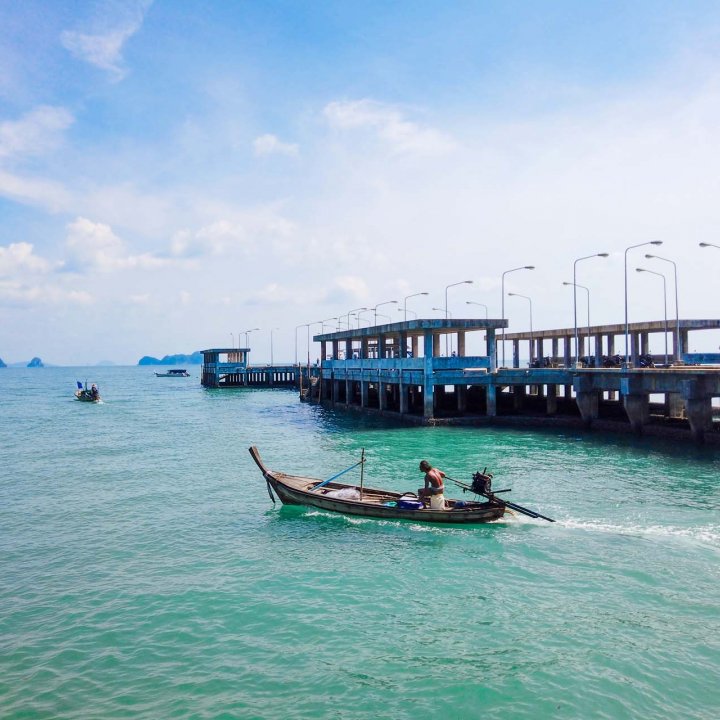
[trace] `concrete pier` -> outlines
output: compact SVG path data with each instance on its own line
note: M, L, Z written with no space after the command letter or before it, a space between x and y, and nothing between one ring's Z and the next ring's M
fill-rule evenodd
M314 339L322 345L321 366L310 371L318 377L308 398L332 406L379 413L418 423L495 423L512 418L565 420L587 428L622 427L639 434L663 430L681 431L698 441L720 441L720 422L714 422L712 400L720 396L720 355L717 367L680 365L668 367L634 367L632 363L614 367L574 367L574 334L566 329L505 336L513 342L534 342L539 358L544 348L543 339L552 339L553 356L541 367L495 369L497 348L496 331L506 325L506 320L422 319L318 335ZM654 323L632 325L636 358L644 355ZM720 321L701 321L681 320L681 342L686 342L689 330L720 328ZM615 348L615 334L625 333L624 326L595 327L595 338L605 338L608 352ZM481 332L485 355L465 356L467 334ZM440 354L443 348L458 348L448 357ZM602 339L595 353L602 360ZM562 357L557 354L560 343L564 344ZM514 347L513 357L520 357Z

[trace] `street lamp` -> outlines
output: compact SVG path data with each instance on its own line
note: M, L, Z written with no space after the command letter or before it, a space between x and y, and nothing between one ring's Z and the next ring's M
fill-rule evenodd
M359 311L363 311L369 309L366 307L359 307L361 308L356 308L352 310L347 313L347 320L348 330L352 329L351 328L350 321L350 315L355 313Z
M579 344L578 335L577 312L577 303L576 292L577 286L576 271L577 263L583 260L598 257L606 258L610 255L607 253L596 253L594 254L582 257L575 260L573 266L573 295L574 317L575 349L575 363L577 364L579 357ZM588 354L589 352L589 338L588 340Z
M386 301L379 303L373 308L374 312L374 324L377 325L377 308L386 304L398 304L398 300L392 300L390 301Z
M403 312L404 314L404 319L407 320L407 313L410 312L412 316L413 320L417 318L417 314L416 312L411 310L407 310L407 308L403 308L403 309L398 308L398 312Z
M444 308L436 307L432 307L434 308L430 308L434 311L437 311L445 314L447 320L448 316L451 320L452 318L452 313L449 313L446 307Z
M301 324L295 327L295 364L298 365L298 346L297 333L298 329L302 328L303 327L309 327L309 325L307 324ZM308 358L309 356L309 351L308 353Z
M234 335L231 331L229 334L231 335L231 348L235 349L234 348Z
M426 296L430 293L426 292L418 292L420 293L415 293L404 297L403 302L404 320L407 321L407 299L418 296ZM417 313L415 313L415 317L417 317Z
M270 333L270 365L274 367L273 345L273 334L274 330L279 330L279 328L271 328Z
M532 366L534 355L534 340L533 335L532 312L532 301L530 297L523 295L509 292L507 296L514 296L523 298L529 301L529 306L530 332L530 365Z
M627 368L629 361L629 334L628 311L628 286L627 263L627 254L629 250L639 247L650 245L660 246L664 243L661 241L648 241L627 247L624 252L624 298L625 320L625 364Z
M636 268L636 272L646 272L661 277L663 281L664 309L664 324L665 346L665 366L668 366L668 344L667 335L668 331L667 318L667 302L666 283L666 279L663 274L643 268Z
M246 349L249 345L249 334L254 331L258 331L261 329L259 328L255 328L244 331L245 339L245 343Z
M488 317L488 306L482 303L477 302L473 301L466 301L466 304L473 305L482 306L485 310L485 318L487 321Z
M590 293L589 289L585 286L575 283L563 281L563 286L574 286L585 290L587 294L587 323L588 345L588 356L590 353ZM596 351L597 353L597 346Z
M667 258L651 254L647 254L644 256L648 259L656 259L667 262L673 265L674 273L675 302L676 320L676 361L680 362L681 352L680 325L679 322L678 297L678 285L677 266L675 262Z
M445 315L446 319L452 316L448 312L448 288L464 284L473 284L473 280L468 280L466 281L462 281L448 285L445 289Z
M502 334L502 362L505 367L505 334L504 319L505 321L504 302L505 293L504 289L505 275L514 272L525 269L530 270L534 270L536 266L520 266L503 272L501 278L501 311L503 323ZM497 368L497 352L496 354L496 370Z
M720 245L716 245L711 243L701 242L700 241L699 246L704 248L707 247L713 247L717 249L720 249Z

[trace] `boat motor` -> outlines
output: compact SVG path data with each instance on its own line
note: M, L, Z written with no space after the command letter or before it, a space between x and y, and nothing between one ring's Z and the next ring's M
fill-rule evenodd
M487 474L487 468L485 468L483 472L477 472L473 474L472 479L471 489L474 493L488 497L492 496L491 486L492 488L492 474Z

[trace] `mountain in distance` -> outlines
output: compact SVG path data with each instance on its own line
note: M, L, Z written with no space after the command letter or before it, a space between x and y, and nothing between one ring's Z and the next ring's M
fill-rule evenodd
M42 360L38 357L33 357L32 359L27 365L28 368L44 367Z
M196 351L191 354L181 354L167 355L160 359L149 356L144 356L138 361L138 365L142 366L155 365L185 365L202 364L203 358L201 351Z
M6 368L7 366L2 359L1 357L0 359L0 368Z

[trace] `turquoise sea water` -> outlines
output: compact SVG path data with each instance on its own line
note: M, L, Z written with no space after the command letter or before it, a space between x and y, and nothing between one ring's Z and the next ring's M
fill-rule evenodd
M720 453L684 445L593 434L461 428L401 428L380 419L338 414L300 403L290 390L202 390L196 368L189 379L156 379L149 368L0 370L0 718L717 718L720 714L720 586ZM350 518L295 508L274 507L246 448L257 443L269 467L325 478L357 461L362 447L368 455L365 484L414 491L423 479L416 466L425 457L459 480L486 466L496 475L495 487L513 487L509 498L557 519L555 525L521 516L469 529ZM98 382L105 401L98 405L77 403L72 395L76 379Z

